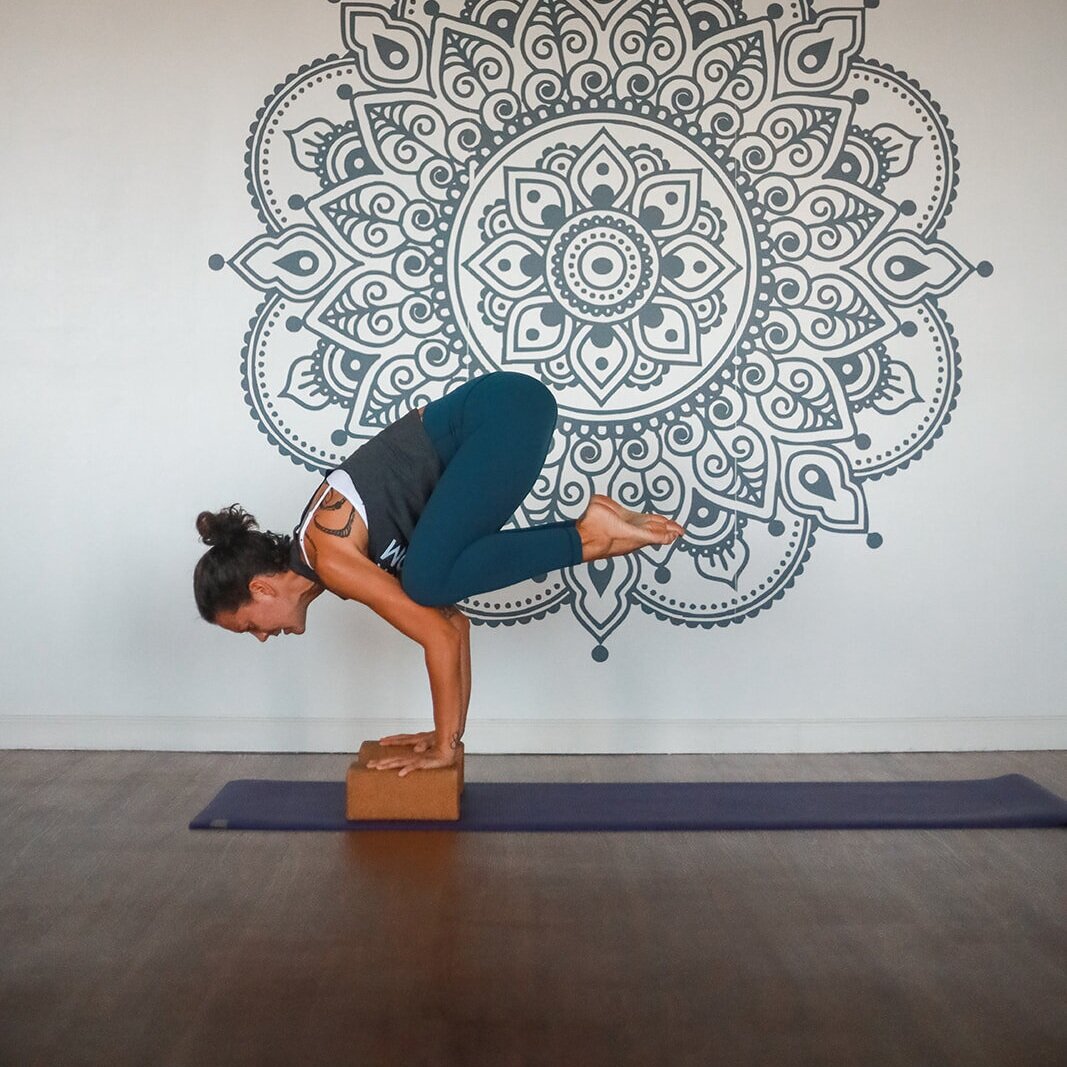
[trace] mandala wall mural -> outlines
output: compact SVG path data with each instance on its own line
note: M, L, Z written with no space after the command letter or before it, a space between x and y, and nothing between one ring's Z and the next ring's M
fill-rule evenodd
M311 471L325 471L404 413L494 369L534 375L553 390L561 416L543 476L511 522L521 527L579 515L593 491L679 519L689 532L673 544L556 573L463 602L473 620L491 625L524 623L566 607L590 635L594 660L607 659L607 641L635 605L665 622L710 628L751 618L790 589L810 557L817 530L862 535L873 549L867 487L919 459L945 429L959 389L959 353L941 300L974 272L985 276L940 236L957 189L957 159L952 135L935 101L912 80L886 63L861 57L868 9L718 0L468 0L451 11L436 1L339 4L343 51L314 61L275 86L252 126L247 155L247 185L264 230L214 270L227 264L262 295L242 352L244 389L253 417L276 448Z

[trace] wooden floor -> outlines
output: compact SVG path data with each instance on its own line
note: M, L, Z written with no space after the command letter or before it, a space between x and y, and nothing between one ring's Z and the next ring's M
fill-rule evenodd
M624 1065L845 1065L849 1066L1067 1065L1067 830L583 833L300 833L189 831L186 824L227 780L239 777L342 779L351 756L0 751L0 1065L98 1065L531 1065L617 1067ZM467 756L466 780L727 780L967 778L1019 772L1067 796L1067 751L789 756Z

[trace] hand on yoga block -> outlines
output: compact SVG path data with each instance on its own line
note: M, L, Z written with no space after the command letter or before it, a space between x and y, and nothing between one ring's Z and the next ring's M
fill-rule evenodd
M346 817L350 820L373 820L390 819L413 820L457 820L463 785L463 744L459 743L449 759L443 754L394 756L378 742L368 740L362 744L357 760L350 766L347 777L346 802ZM414 763L422 763L417 774L404 775L404 770ZM400 773L388 773L396 770L396 766L402 766ZM439 761L441 765L425 766ZM396 764L392 768L381 765Z
M383 746L413 746L413 751L419 753L427 751L436 745L436 730L431 731L407 734L395 734L380 738L378 743Z
M399 777L403 778L414 770L427 770L454 766L457 758L455 750L448 750L444 752L437 750L432 750L421 754L398 756L370 760L367 765L369 769L382 770L394 770L399 769Z

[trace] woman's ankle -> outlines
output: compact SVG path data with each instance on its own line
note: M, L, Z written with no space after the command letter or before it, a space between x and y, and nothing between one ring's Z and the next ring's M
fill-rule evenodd
M589 507L584 514L576 521L575 526L581 545L581 557L583 564L603 557L607 546L605 538L601 531L591 530L588 519Z

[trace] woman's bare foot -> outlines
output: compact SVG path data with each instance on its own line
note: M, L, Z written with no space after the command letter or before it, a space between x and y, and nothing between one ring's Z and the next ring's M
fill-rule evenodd
M586 510L576 524L582 543L584 562L627 554L646 545L671 543L684 532L684 527L672 520L654 513L645 514L631 511L604 495L594 494Z

